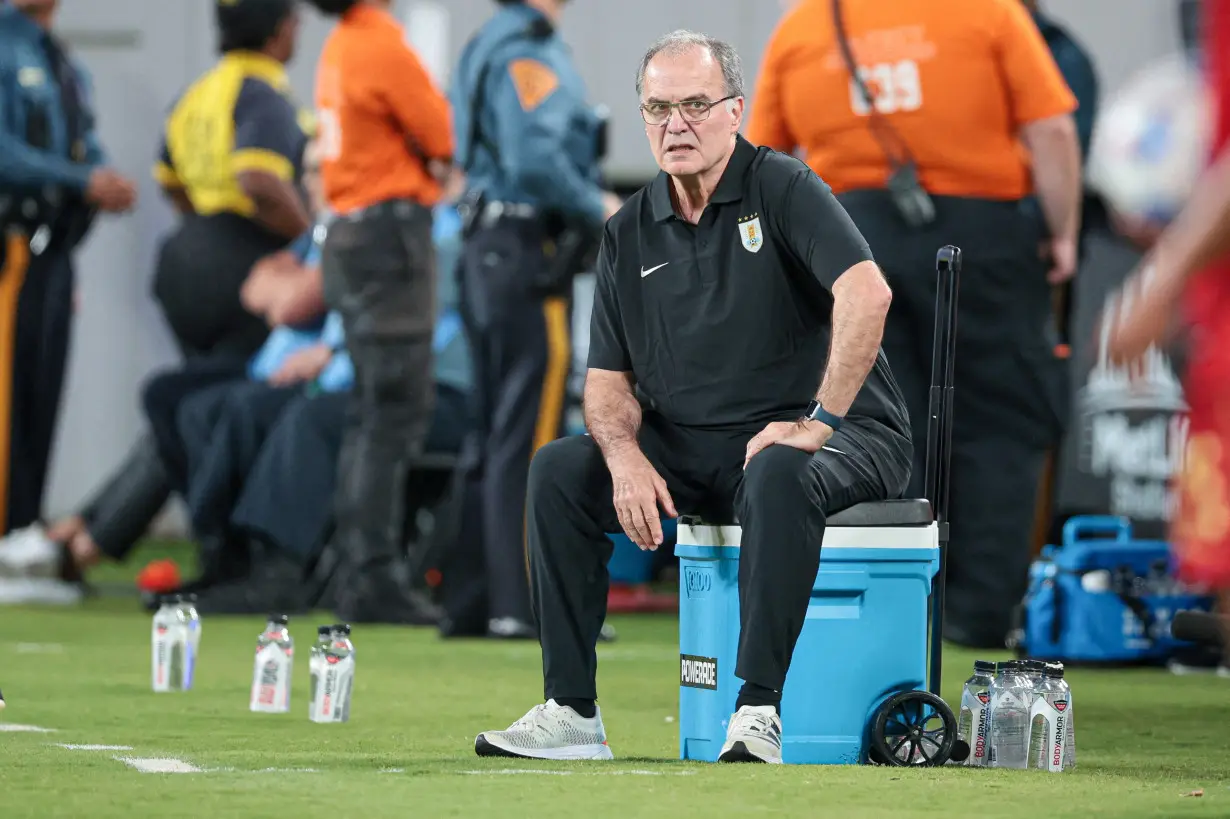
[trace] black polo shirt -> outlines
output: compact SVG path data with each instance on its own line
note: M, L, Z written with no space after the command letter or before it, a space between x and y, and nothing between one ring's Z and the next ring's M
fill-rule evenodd
M771 421L797 418L818 390L828 354L833 302L830 290L837 277L857 263L873 259L867 243L826 184L798 159L738 139L733 155L697 226L675 215L665 172L631 197L606 227L599 255L588 364L589 368L632 372L642 401L674 423L691 427L758 428ZM873 418L907 434L909 416L882 351L847 416Z

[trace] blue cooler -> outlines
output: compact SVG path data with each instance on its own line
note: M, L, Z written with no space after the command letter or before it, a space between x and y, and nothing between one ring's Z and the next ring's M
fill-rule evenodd
M926 689L928 605L932 579L939 569L938 530L926 501L905 500L863 504L829 517L810 605L783 691L783 762L799 764L856 764L866 760L870 742L870 726L879 705L901 691ZM680 559L680 759L717 761L741 683L735 676L740 614L738 587L740 529L686 518L679 521L676 553Z

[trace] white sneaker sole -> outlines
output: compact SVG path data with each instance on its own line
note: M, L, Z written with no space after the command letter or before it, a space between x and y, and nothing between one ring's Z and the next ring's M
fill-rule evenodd
M513 747L496 736L490 736L486 734L479 734L475 741L475 752L480 757L506 757L563 761L590 760L614 760L613 752L607 744L572 745L559 748L531 749Z

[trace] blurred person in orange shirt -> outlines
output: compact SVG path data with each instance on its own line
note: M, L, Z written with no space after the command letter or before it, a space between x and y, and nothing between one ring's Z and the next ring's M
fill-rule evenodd
M934 323L935 251L947 243L962 247L965 265L960 291L952 475L952 533L945 637L976 647L1002 647L1025 587L1036 493L1047 450L1056 440L1066 413L1066 373L1056 357L1050 286L1069 280L1075 271L1080 208L1080 157L1072 113L1078 105L1021 0L803 0L786 13L767 47L746 131L751 142L798 154L829 184L865 236L895 292L882 345L910 408L914 439L925 442ZM923 494L925 447L917 446L909 497Z
M1213 124L1210 166L1197 185L1186 207L1166 229L1144 241L1153 244L1143 262L1124 287L1118 310L1109 310L1109 351L1112 361L1120 366L1138 361L1151 346L1172 341L1181 324L1190 327L1190 345L1184 392L1191 412L1188 447L1179 485L1179 509L1172 523L1172 540L1181 581L1219 591L1226 647L1230 649L1230 0L1206 0L1202 10L1205 66ZM1230 674L1230 656L1223 659L1223 673ZM1138 239L1150 232L1140 228L1133 233Z
M345 343L355 370L352 400L338 466L335 545L345 560L335 611L345 621L435 625L439 614L420 590L412 587L402 549L405 473L410 459L421 450L431 419L433 396L432 357L436 280L432 208L440 199L453 152L451 106L407 41L404 30L390 12L391 0L310 0L318 9L340 19L324 45L317 71L316 96L322 178L326 203L334 215L324 246L322 266L326 302L343 316Z

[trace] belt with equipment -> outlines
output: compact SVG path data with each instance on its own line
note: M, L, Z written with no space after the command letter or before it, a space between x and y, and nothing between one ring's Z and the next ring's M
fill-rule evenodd
M587 226L573 224L554 213L546 212L532 205L500 201L485 201L480 194L469 198L458 206L463 222L464 235L469 238L477 231L490 229L501 223L534 223L542 226L544 235L544 253L548 260L535 274L531 283L532 290L543 296L564 295L571 290L572 280L576 275L589 269L594 264L600 236Z

